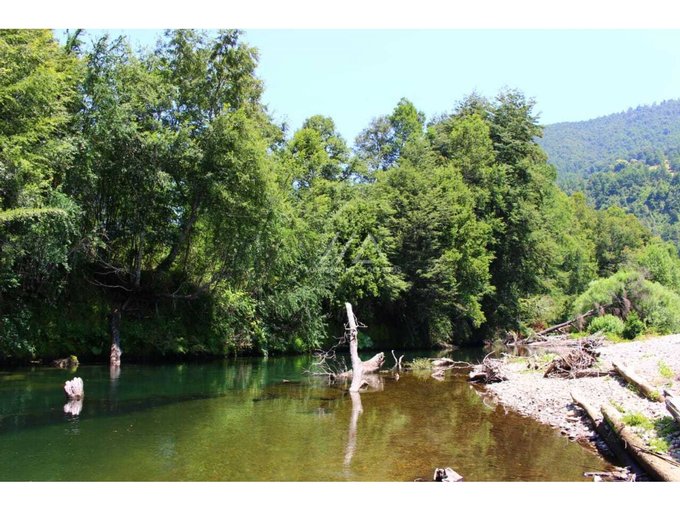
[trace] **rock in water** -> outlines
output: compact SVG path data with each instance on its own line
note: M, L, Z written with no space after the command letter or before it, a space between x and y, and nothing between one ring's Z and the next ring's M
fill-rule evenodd
M459 482L463 480L462 476L449 467L444 468L436 468L433 477L434 481L445 482Z

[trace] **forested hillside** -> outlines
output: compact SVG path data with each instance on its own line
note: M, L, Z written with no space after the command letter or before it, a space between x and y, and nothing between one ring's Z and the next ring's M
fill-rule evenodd
M544 129L544 137L538 141L548 155L549 162L555 164L558 170L558 184L569 193L580 191L584 192L590 204L599 209L617 206L634 215L655 234L674 243L680 249L680 182L677 173L680 168L680 101L670 100L654 106L643 106L620 113L588 121L548 125Z
M680 168L680 100L668 100L651 106L642 106L622 112L582 122L568 122L549 125L544 128L544 136L538 142L549 156L549 161L557 167L560 181L572 186L577 182L579 177L585 177L594 172L606 168L618 159L629 160L635 159L651 165L657 165L669 160L671 168Z
M636 334L646 330L662 332L680 330L680 259L636 219L618 207L592 209L580 192L569 197L555 185L556 173L535 139L541 134L532 102L517 90L504 90L492 99L470 95L448 112L428 121L406 98L365 128L351 148L321 111L291 134L273 122L261 101L263 84L256 76L258 52L242 42L240 31L221 31L214 38L195 30L169 30L154 51L134 51L125 39L103 39L86 48L75 31L61 47L47 30L0 30L0 359L7 361L68 354L94 358L106 355L111 327L119 325L124 355L148 357L308 351L333 341L342 327L343 301L350 301L369 328L363 346L420 347L480 342L514 331L524 334L592 306L612 314Z

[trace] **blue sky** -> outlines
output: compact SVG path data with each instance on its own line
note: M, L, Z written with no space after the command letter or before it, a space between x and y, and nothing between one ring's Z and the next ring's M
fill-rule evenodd
M430 118L436 114L451 110L460 99L474 91L492 97L504 86L518 88L537 101L537 111L543 124L588 119L663 100L680 98L680 30L308 30L245 30L245 40L260 50L259 75L265 82L264 101L277 121L286 121L292 130L298 129L306 117L316 114L330 116L349 143L374 117L389 113L402 96L409 99ZM153 46L161 30L126 30L133 44ZM102 31L88 30L92 37ZM120 30L107 30L117 35Z

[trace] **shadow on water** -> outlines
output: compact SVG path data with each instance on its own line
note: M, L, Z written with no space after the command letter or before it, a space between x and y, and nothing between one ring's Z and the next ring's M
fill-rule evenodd
M119 374L109 373L108 367L80 367L77 375L85 380L85 398L80 416L64 414L63 381L73 375L48 369L0 374L0 448L4 461L0 466L0 480L224 480L255 481L294 480L408 481L431 477L435 467L451 466L468 480L583 480L583 472L606 469L606 464L590 452L568 441L550 428L483 402L482 398L467 382L464 373L449 374L441 381L431 378L429 372L375 377L369 391L351 395L344 386L328 386L324 382L304 375L310 359L301 357L262 360L239 360L220 363L155 366L124 366ZM468 354L456 351L457 360Z

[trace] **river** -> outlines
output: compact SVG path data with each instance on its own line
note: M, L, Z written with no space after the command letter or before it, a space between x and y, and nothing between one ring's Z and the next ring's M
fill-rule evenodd
M102 365L81 365L75 372L44 367L0 371L0 480L7 481L203 481L408 481L431 478L435 467L451 467L470 481L582 481L584 472L610 468L604 460L546 426L503 409L467 383L464 373L449 373L443 381L434 380L428 372L381 376L374 387L354 398L342 387L328 386L323 380L305 375L311 358L298 356L263 359L233 359L216 362L157 365L124 364L119 372ZM63 382L77 375L85 381L85 397L79 415L64 413Z

